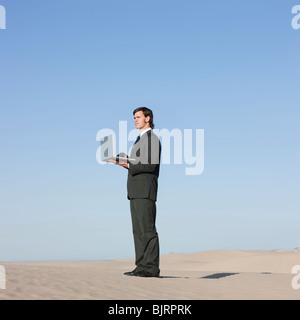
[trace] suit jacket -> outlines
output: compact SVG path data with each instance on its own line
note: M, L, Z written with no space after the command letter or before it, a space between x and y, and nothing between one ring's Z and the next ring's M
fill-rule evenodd
M130 154L130 158L138 159L133 163L129 163L127 186L127 195L128 199L150 199L154 201L157 201L158 181L160 165L161 145L159 140L152 130L150 130L140 137L139 141L135 143Z

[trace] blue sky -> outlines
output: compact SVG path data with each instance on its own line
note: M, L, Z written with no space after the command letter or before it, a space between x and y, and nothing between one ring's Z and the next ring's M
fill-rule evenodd
M196 176L185 176L185 165L162 165L159 185L157 227L160 239L161 254L220 249L253 249L266 250L300 247L299 184L300 179L299 122L299 75L300 31L291 27L292 9L299 1L177 1L132 1L104 1L100 0L74 1L0 0L0 4L6 7L7 30L0 30L0 233L0 261L117 259L134 257L129 205L126 195L127 170L111 165L100 166L96 160L97 143L96 134L100 129L111 128L117 132L119 121L127 121L129 131L134 128L132 112L139 105L153 109L157 129L205 129L205 161L203 174Z

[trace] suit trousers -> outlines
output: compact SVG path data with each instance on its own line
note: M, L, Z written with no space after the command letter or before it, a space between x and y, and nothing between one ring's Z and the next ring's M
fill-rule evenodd
M151 273L156 274L160 272L159 267L159 241L157 232L155 224L156 216L156 205L155 201L148 199L130 199L130 207L131 211L132 225L135 249L136 260L135 262L137 271L147 271Z

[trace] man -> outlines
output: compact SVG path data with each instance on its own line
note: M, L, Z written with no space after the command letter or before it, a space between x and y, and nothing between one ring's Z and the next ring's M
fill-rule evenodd
M156 215L156 206L160 160L161 147L159 139L152 131L154 127L152 110L141 106L133 111L136 129L140 129L140 134L132 149L130 157L135 159L135 162L128 163L113 161L114 163L124 167L128 170L127 191L130 204L135 250L135 260L136 268L132 271L124 273L125 275L143 277L159 277L160 272L159 265L159 240L155 225Z

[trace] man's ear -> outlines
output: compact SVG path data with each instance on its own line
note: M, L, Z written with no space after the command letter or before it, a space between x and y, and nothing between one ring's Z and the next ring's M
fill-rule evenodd
M147 116L146 118L146 122L149 123L150 121L150 116Z

